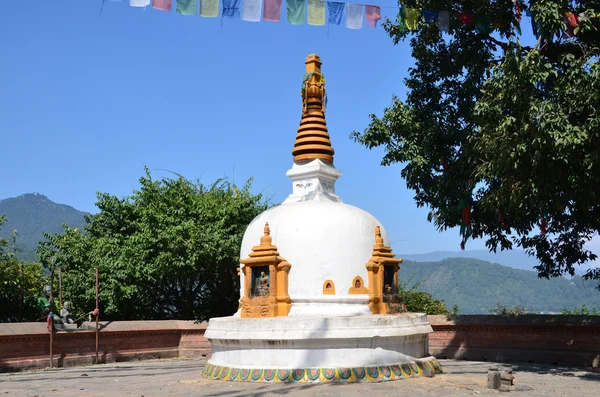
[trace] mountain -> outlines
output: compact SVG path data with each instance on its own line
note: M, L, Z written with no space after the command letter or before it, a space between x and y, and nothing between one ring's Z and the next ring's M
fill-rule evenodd
M510 307L523 306L529 311L546 313L559 312L563 307L574 308L583 305L600 307L600 292L596 289L598 281L585 281L577 276L570 280L563 277L548 280L538 278L535 272L513 268L472 258L448 258L437 262L416 262L407 260L401 265L400 280L408 283L409 287L420 281L419 289L430 293L437 299L444 300L448 308L458 305L460 314L491 314L491 310L499 303Z
M78 227L82 228L85 224L84 217L87 213L79 211L72 207L67 205L55 203L42 194L36 193L28 193L17 197L0 200L0 214L5 215L6 222L0 230L0 236L11 240L14 229L18 234L16 247L19 258L26 261L34 261L39 260L35 251L39 240L43 240L43 231L52 234L63 232L62 223L66 224L73 228Z
M517 269L533 271L535 266L539 263L535 256L530 256L523 250L514 249L509 251L499 251L495 253L485 250L451 251L438 251L422 254L409 254L399 255L402 259L419 262L434 262L441 261L448 258L472 258L484 261L496 263ZM583 274L589 268L597 265L597 263L591 262L575 268L577 274Z
M536 258L528 255L525 251L521 250L499 251L495 253L485 250L470 250L466 251L438 251L422 254L410 254L400 255L403 259L418 262L434 262L441 261L448 258L472 258L484 261L496 263L518 269L527 270L532 270L538 263Z

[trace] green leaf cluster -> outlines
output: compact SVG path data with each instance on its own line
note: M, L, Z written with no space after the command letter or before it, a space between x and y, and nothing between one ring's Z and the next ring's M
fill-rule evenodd
M115 320L156 319L192 319L205 320L211 317L230 315L237 309L239 294L239 280L236 269L239 265L239 250L245 229L252 219L269 207L261 195L251 194L251 179L240 187L225 180L219 180L209 185L190 181L181 176L153 180L148 168L145 175L139 179L140 187L127 197L120 198L104 193L97 194L98 213L86 217L87 224L84 230L65 228L63 233L46 236L48 241L39 244L38 252L44 263L63 270L63 301L70 301L78 317L95 308L95 267L99 272L99 295L101 318Z
M13 249L9 249L9 242L4 238L0 238L0 322L31 321L35 321L39 319L41 315L41 308L38 304L38 297L43 296L43 289L44 281L43 270L39 263L24 263L19 260L14 251L17 235L16 230L13 234ZM5 223L5 219L4 215L0 215L0 228Z
M540 277L550 278L565 274L574 275L576 266L597 258L585 245L600 229L600 106L600 19L598 2L538 0L529 2L518 1L521 12L531 10L539 27L540 36L534 46L521 45L518 18L513 0L478 1L415 0L414 6L425 9L471 12L479 19L490 23L493 29L481 29L481 24L464 25L454 17L449 34L441 32L436 24L421 22L416 31L407 31L401 21L385 21L384 27L395 43L409 39L415 64L405 81L407 92L405 100L394 96L392 105L385 109L382 118L372 114L368 128L362 133L354 132L352 138L368 148L382 146L386 149L382 165L402 164L402 176L414 192L416 205L430 208L428 219L441 231L462 224L461 212L457 209L462 199L472 203L471 226L472 238L485 238L487 247L493 251L521 247L540 261L537 270ZM578 16L578 25L568 38L563 33L569 29L564 17L568 11ZM591 267L585 278L600 279L600 269Z

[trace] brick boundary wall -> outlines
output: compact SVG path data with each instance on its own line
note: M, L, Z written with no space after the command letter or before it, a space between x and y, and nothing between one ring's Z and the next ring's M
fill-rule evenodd
M429 337L429 352L438 358L459 359L478 361L528 363L559 365L569 365L583 367L598 367L600 359L600 316L534 315L507 316L489 315L462 315L450 317L429 314L428 319L434 331Z
M600 316L525 315L510 317L491 315L463 315L450 317L431 315L427 317L434 331L429 337L429 352L438 358L461 359L478 361L551 364L587 367L600 366ZM190 357L209 357L211 353L210 342L203 336L208 323L197 324L192 321L128 321L102 322L99 334L99 362L126 361L159 358ZM15 371L24 369L45 368L49 366L49 334L44 323L0 323L0 372ZM60 331L55 333L53 348L53 361L55 367L93 364L95 357L95 324L83 323L87 330L74 332Z
M210 356L211 349L209 341L203 336L208 323L197 324L192 321L131 321L101 322L99 334L99 359L100 363L158 358L193 357ZM45 323L14 323L10 324L0 324L0 372L18 371L24 369L45 368L49 366L50 358L50 336ZM58 331L54 333L53 348L53 366L62 367L93 364L95 360L95 323L84 323L80 331Z

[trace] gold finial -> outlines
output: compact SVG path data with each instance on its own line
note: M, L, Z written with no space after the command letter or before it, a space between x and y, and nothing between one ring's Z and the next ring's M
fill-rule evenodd
M332 148L324 115L325 111L326 96L325 81L321 71L321 61L318 55L312 54L305 59L306 71L303 82L301 91L302 101L302 117L292 152L295 162L309 161L318 158L333 164L334 149Z
M270 230L268 222L266 222L264 228L264 234L261 238L261 245L268 245L270 246L272 241L272 237L270 235Z
M376 226L375 229L376 246L383 246L384 242L382 237L381 234L381 230L380 226Z

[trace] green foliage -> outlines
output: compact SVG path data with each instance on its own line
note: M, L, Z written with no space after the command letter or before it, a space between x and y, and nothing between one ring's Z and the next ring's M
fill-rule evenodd
M528 314L527 310L526 310L525 306L519 306L519 305L512 307L506 305L502 305L499 301L496 306L490 310L494 314L504 316L516 316L521 315Z
M438 300L432 297L430 293L418 290L419 286L425 281L423 280L418 281L411 286L412 277L405 281L399 281L398 294L400 300L406 307L409 312L416 312L434 315L441 314L450 314L443 301ZM458 312L458 307L454 308L456 315Z
M493 251L521 247L539 260L538 275L546 278L575 274L575 266L597 258L584 245L600 228L600 112L600 66L597 59L600 54L600 6L595 2L542 0L518 2L521 12L532 10L541 34L535 46L523 46L519 39L519 26L512 0L481 1L415 0L413 6L423 9L442 9L473 13L480 20L466 26L453 17L450 34L443 34L436 25L421 21L416 32L407 31L402 23L386 20L384 27L395 43L409 38L415 63L405 81L407 92L405 101L396 97L380 118L371 114L371 121L364 133L353 132L354 139L368 148L383 146L386 150L382 165L402 163L401 175L414 192L417 205L430 207L428 218L440 231L463 224L459 207L462 201L471 202L470 236L474 238L485 238L487 247ZM563 18L568 9L580 17L572 39L561 37L567 26ZM590 268L584 277L600 280L600 268ZM547 233L537 231L541 224L547 225Z
M115 320L154 319L196 319L205 320L211 317L230 315L237 309L239 294L238 278L236 269L239 265L239 249L245 229L252 219L268 207L261 195L250 194L251 180L240 188L224 180L219 180L209 186L187 180L181 176L154 181L146 168L146 175L140 178L140 188L130 196L122 199L103 193L98 193L98 214L86 216L85 231L65 227L63 234L46 235L48 241L40 244L38 251L43 262L63 269L63 300L71 301L77 317L95 308L95 267L99 268L101 318Z
M559 313L563 307L578 306L585 303L589 306L600 306L600 298L593 282L584 280L579 277L568 279L561 277L548 280L538 278L535 272L516 269L471 258L450 258L437 262L420 262L404 261L400 270L399 276L403 283L412 278L423 280L419 287L422 291L431 293L437 298L442 300L450 307L456 304L460 309L461 314L488 314L499 303L508 307L526 307L528 312L547 313Z
M18 230L19 238L15 247L17 257L24 262L38 262L39 258L35 251L39 241L43 239L43 233L53 234L62 232L64 223L73 228L82 228L85 224L84 219L85 213L66 205L56 204L43 195L33 193L31 194L24 194L17 197L0 200L0 214L5 214L6 221L5 226L0 232L0 238L11 238L13 230Z
M12 239L13 245L13 251L8 246L8 241L2 237L0 240L0 322L29 321L35 321L39 319L41 313L41 309L38 305L37 298L43 294L44 277L41 266L37 263L33 263L25 264L19 261L14 252L14 246L16 242L17 232L13 231ZM5 221L3 214L0 218L0 226L1 228Z
M595 306L591 307L593 308L588 308L587 305L583 304L579 307L576 307L572 309L570 309L566 307L561 310L561 314L568 315L600 315L600 310Z

